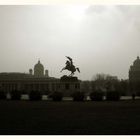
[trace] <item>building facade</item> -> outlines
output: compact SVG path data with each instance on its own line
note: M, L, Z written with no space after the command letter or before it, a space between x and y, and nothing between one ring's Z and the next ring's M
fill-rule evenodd
M134 64L130 66L129 73L129 78L130 90L138 93L139 91L140 93L140 59L138 55L137 58L133 63Z
M0 91L4 91L6 93L10 93L13 91L23 91L27 94L28 94L32 91L37 91L41 93L42 94L49 94L55 92L55 91L64 92L65 96L69 96L72 92L79 91L80 89L80 81L65 81L58 78L50 77L47 69L44 72L44 67L41 63L39 60L37 64L36 63L33 70L31 69L29 69L29 73L0 73Z

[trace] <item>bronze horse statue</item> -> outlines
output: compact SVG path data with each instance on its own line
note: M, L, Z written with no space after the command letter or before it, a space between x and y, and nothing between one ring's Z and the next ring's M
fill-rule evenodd
M70 60L67 60L65 64L67 65L60 71L63 72L61 71L66 70L71 71L71 74L68 76L73 76L76 71L77 70L80 74L80 72L79 68L75 67L73 64L72 58L71 58L67 56L66 57Z

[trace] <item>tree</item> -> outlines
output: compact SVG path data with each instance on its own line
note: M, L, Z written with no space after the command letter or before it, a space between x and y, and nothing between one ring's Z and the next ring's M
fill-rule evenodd
M105 91L110 90L115 90L113 89L117 88L119 80L118 80L116 76L112 76L108 74L100 73L102 74L95 74L97 75L93 76L92 81L92 89L95 90L101 90L105 92Z
M81 84L81 91L86 92L84 93L89 93L91 90L91 81L82 81Z

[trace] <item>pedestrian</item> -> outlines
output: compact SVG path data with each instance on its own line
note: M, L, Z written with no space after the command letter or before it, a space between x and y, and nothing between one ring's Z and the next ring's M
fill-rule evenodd
M133 93L132 96L132 100L135 100L135 93Z

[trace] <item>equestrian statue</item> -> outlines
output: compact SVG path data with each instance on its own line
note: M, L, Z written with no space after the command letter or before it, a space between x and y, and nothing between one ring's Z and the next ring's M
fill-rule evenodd
M68 75L72 77L76 71L77 70L80 74L80 72L79 68L75 67L73 64L72 58L71 58L67 56L65 57L68 59L65 64L67 65L61 70L62 73L63 70L67 70L71 72L71 73L72 74Z

